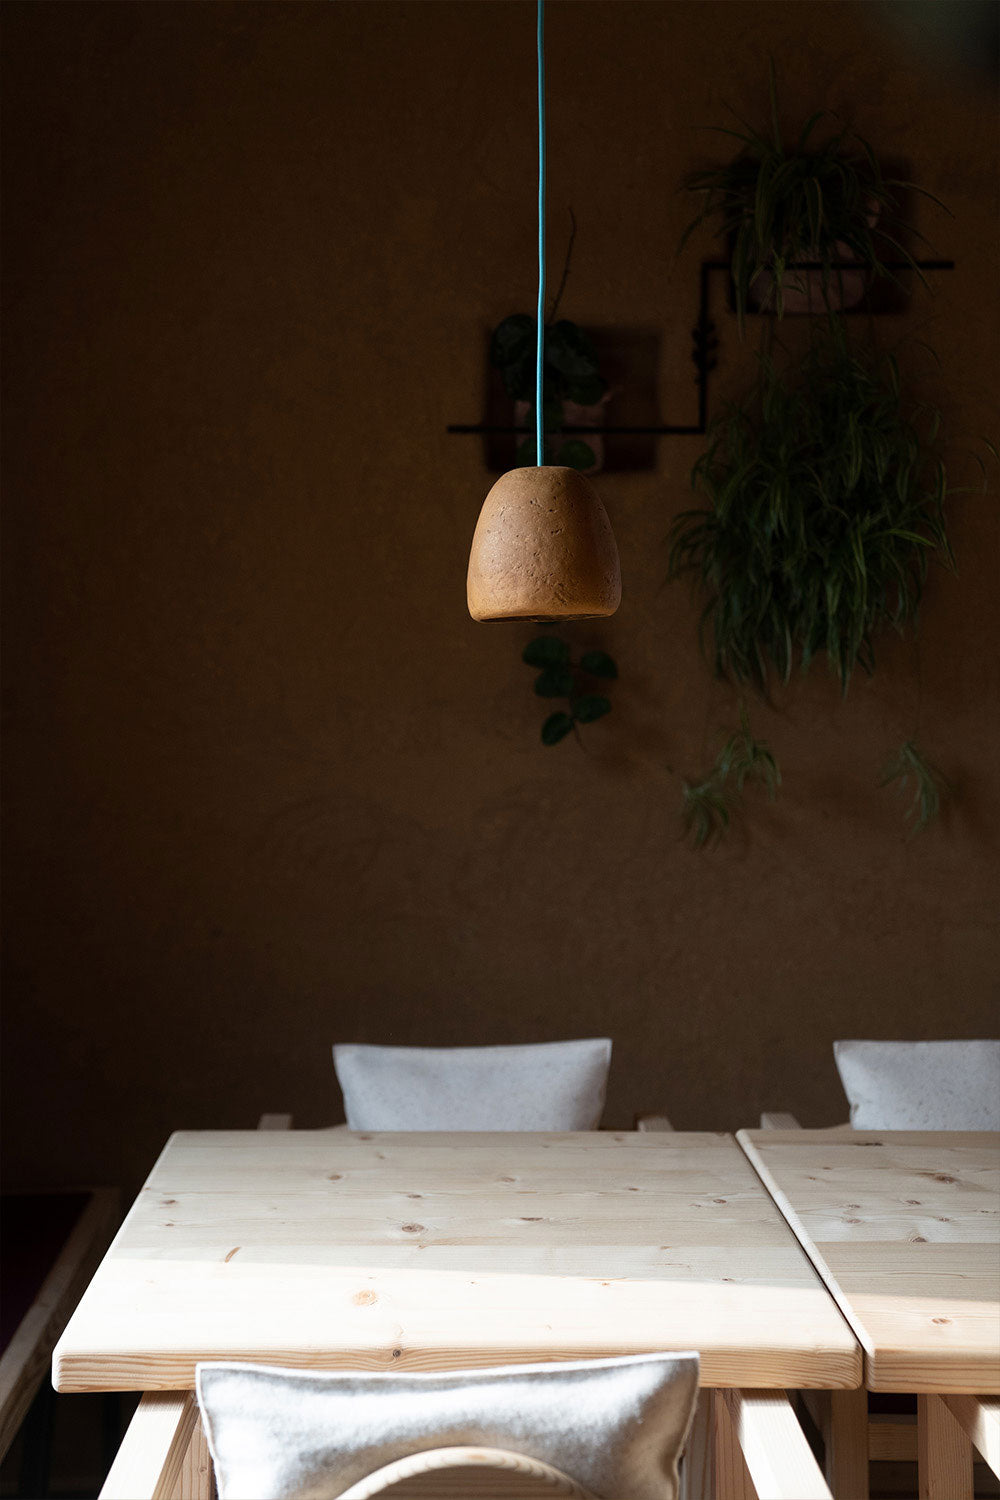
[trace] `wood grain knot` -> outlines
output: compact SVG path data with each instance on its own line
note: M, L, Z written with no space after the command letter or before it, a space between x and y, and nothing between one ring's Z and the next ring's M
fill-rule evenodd
M409 1223L401 1225L401 1229L403 1232L413 1234L423 1232L425 1228L424 1225L417 1223Z
M342 1174L338 1173L333 1173L328 1175L328 1180L333 1181L337 1181L342 1180Z
M932 1320L933 1323L947 1325L951 1323L952 1319L945 1317L934 1317Z
M378 1298L378 1294L372 1290L362 1290L353 1295L352 1301L355 1305L362 1306L371 1305L377 1302Z
M401 1357L403 1352L401 1348L396 1348L392 1350L392 1358L397 1359Z
M224 1257L225 1263L228 1263L237 1254L241 1247L240 1246L236 1246Z

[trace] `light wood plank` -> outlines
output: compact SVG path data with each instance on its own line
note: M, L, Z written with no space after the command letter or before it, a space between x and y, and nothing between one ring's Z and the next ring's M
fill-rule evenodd
M115 1189L92 1189L87 1203L27 1313L22 1319L0 1359L0 1459L5 1455L29 1408L42 1380L48 1376L50 1357L55 1344L115 1231L120 1201Z
M863 1389L852 1391L835 1391L830 1393L830 1415L827 1433L827 1477L834 1494L847 1500L869 1500L869 1421L867 1392Z
M100 1494L100 1500L171 1500L179 1481L198 1415L198 1409L193 1391L175 1393L154 1392L144 1395L130 1425Z
M757 1500L756 1493L739 1440L739 1435L730 1410L721 1391L713 1391L711 1396L714 1424L714 1454L715 1500Z
M866 1350L866 1384L873 1390L979 1394L1000 1392L1000 1135L948 1132L853 1132L839 1127L835 1132L791 1131L740 1132L737 1137Z
M918 1458L917 1428L916 1417L896 1416L877 1414L869 1418L868 1434L869 1456L871 1462L916 1463Z
M740 1447L757 1500L831 1500L831 1493L784 1391L728 1390L717 1393L718 1406L725 1408Z
M285 1130L293 1129L293 1116L289 1113L265 1113L260 1116L257 1128L262 1131Z
M731 1138L717 1134L583 1132L573 1135L405 1133L382 1135L298 1131L180 1133L171 1139L55 1352L55 1377L59 1390L187 1388L199 1359L251 1358L296 1368L433 1369L674 1349L699 1349L704 1385L852 1388L861 1380L860 1351L797 1242Z
M213 1467L208 1443L199 1412L196 1417L190 1440L182 1462L180 1477L173 1491L172 1500L213 1500Z
M659 1132L672 1131L673 1127L668 1117L662 1113L636 1116L636 1130L642 1132Z
M944 1398L945 1405L978 1450L983 1459L994 1474L1000 1477L1000 1397L977 1397L966 1395L949 1395Z
M714 1392L701 1388L680 1469L681 1500L715 1500L715 1419L713 1407Z
M763 1112L760 1118L760 1129L765 1130L784 1130L801 1128L797 1119L793 1114L786 1112Z
M939 1396L920 1394L918 1398L918 1458L919 1500L973 1500L973 1472L972 1443Z

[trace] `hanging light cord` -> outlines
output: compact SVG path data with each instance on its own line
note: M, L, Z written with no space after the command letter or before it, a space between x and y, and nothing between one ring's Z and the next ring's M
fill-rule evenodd
M545 91L543 0L537 0L538 131L538 290L536 344L536 463L540 466L544 463L543 404L545 262Z

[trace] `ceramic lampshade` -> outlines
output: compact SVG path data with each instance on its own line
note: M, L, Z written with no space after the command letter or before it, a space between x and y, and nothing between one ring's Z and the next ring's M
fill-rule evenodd
M483 504L472 543L467 580L468 608L477 621L516 619L553 621L605 617L615 613L622 595L618 549L604 505L590 482L575 469L559 466L532 466L509 470L494 484Z

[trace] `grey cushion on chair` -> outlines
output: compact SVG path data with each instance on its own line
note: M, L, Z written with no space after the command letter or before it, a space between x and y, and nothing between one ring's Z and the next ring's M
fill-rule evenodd
M433 1373L306 1373L235 1363L202 1364L197 1367L197 1394L216 1471L220 1500L329 1500L384 1465L415 1452L442 1447L482 1445L523 1453L554 1466L606 1500L676 1500L678 1464L697 1398L699 1355L678 1353Z
M334 1064L344 1097L347 1124L355 1131L463 1130L474 1131L577 1131L597 1128L604 1105L612 1042L607 1038L528 1045L455 1048L448 1049L340 1044L333 1047Z
M835 1061L850 1104L850 1125L861 1130L1000 1130L1000 1040L961 1040L897 1042L845 1040L834 1042Z

